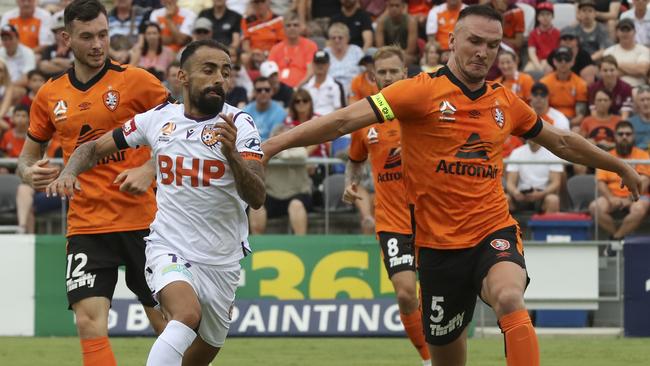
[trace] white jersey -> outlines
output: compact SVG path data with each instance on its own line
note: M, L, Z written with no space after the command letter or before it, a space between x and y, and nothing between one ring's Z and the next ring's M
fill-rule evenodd
M131 147L150 145L157 164L157 212L151 227L151 233L146 239L151 242L169 247L171 251L192 262L214 265L225 265L237 262L250 252L248 241L248 222L245 210L247 205L238 195L233 174L221 149L221 144L216 142L217 137L213 127L215 123L224 121L218 116L195 120L185 115L183 105L166 103L139 115L124 124L120 134L118 129L114 135L119 147L124 142ZM223 113L232 115L237 130L236 149L245 157L262 158L259 134L251 116L232 106L224 104Z

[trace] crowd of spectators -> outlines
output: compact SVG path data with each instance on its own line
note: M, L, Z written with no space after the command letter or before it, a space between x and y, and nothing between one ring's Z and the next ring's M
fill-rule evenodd
M396 44L406 51L409 77L421 72L435 72L449 59L449 35L461 10L469 4L486 3L504 15L504 38L489 76L529 103L542 118L557 127L578 132L598 146L624 157L647 159L650 136L650 13L647 0L613 1L591 0L562 1L510 0L113 0L109 5L110 57L124 64L145 68L162 80L172 96L182 102L178 77L180 52L190 41L213 38L229 47L234 67L226 101L253 115L262 139L376 93L372 55L380 46ZM72 55L66 44L62 10L69 1L16 0L16 7L4 13L0 21L0 153L4 157L18 157L29 118L24 116L39 87L50 77L66 71L72 65ZM268 217L289 216L291 230L297 234L307 233L308 212L323 203L318 194L326 167L302 164L309 157L344 157L349 138L343 137L331 143L288 151L278 158L288 163L269 170L268 180L269 204L250 215L253 232L264 233ZM513 211L525 210L556 212L569 207L562 193L571 174L596 174L590 167L570 166L558 162L546 165L509 164L504 173L504 187ZM510 136L503 150L504 157L528 161L555 159L551 153L533 143ZM602 195L591 207L592 213L606 215L614 208L622 207L615 193ZM573 3L575 19L559 29L554 25L558 3ZM20 225L27 233L34 230L24 209L37 195L21 187ZM634 149L622 149L619 133L626 133L632 130ZM597 171L599 192L612 187L611 178ZM62 156L55 138L47 152L50 157ZM605 220L601 225L615 237L624 236ZM329 167L339 173L340 167Z

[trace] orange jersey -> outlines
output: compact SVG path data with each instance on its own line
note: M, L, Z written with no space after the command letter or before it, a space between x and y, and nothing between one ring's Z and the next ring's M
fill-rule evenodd
M498 77L495 81L501 84L505 87L508 88L525 101L529 101L531 98L531 90L534 83L534 79L530 75L526 73L517 71L515 75L515 79L511 80L504 80L504 76Z
M0 151L4 151L7 157L15 158L19 157L21 151L25 142L25 138L24 133L22 137L16 135L13 129L3 134L0 140Z
M29 137L38 142L45 142L51 139L56 131L60 141L65 162L80 144L93 140L118 127L138 113L144 112L165 101L167 97L167 91L154 76L142 69L107 62L101 72L87 83L83 84L75 78L73 69L49 80L38 92L31 107ZM139 167L150 159L150 148L141 148L120 151L99 161L96 166L78 177L82 190L76 193L71 201L68 216L68 235L101 233L138 230L148 228L155 215L156 207L153 189L139 196L122 193L113 182L119 173L129 168Z
M264 51L270 51L274 45L285 40L285 35L284 31L283 18L270 13L263 19L259 19L255 16L251 16L241 19L241 26L243 39L249 40L251 49L260 49Z
M350 101L350 104L358 100L363 99L367 97L377 93L379 90L376 83L368 81L365 71L354 78L351 83L351 92L349 97Z
M627 187L621 188L621 178L616 173L600 169L596 169L596 176L599 181L603 181L608 187L612 194L617 197L628 197L630 193ZM622 157L617 154L616 149L612 149L610 152L613 156L624 159L633 159L646 160L650 159L650 155L645 151L636 147L633 147L630 156ZM635 170L640 174L650 177L650 165L637 164ZM641 192L641 194L647 194L647 192Z
M397 120L385 123L377 124L355 131L352 135L349 151L349 157L351 161L360 162L365 161L369 155L371 162L371 168L375 189L375 212L376 232L388 232L406 234L411 234L410 214L402 174L402 163L400 151L400 127Z
M471 91L456 78L446 66L434 73L422 73L415 77L395 83L368 99L379 120L391 120L396 118L400 121L403 168L409 203L414 203L416 245L442 249L457 249L473 247L489 234L499 229L517 224L509 212L501 181L503 169L503 145L510 134L531 138L537 135L542 128L542 121L526 103L509 90L497 83L489 82L477 91Z
M567 118L571 118L575 116L575 107L576 103L581 102L587 103L588 99L586 82L577 75L572 72L568 80L559 80L557 77L555 72L547 75L540 80L543 83L549 88L549 105L563 113Z

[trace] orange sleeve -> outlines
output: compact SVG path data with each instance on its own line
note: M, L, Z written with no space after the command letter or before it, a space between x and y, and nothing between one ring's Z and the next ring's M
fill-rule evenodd
M541 130L543 125L541 120L530 106L522 99L513 94L511 94L509 99L511 100L510 111L511 116L512 130L511 134L524 137L525 138L534 138ZM509 93L513 92L507 91Z
M580 79L577 80L576 93L576 101L579 102L588 102L588 91L586 83Z
M277 36L280 40L284 40L286 39L283 22L280 22L276 23L276 32Z
M242 33L242 39L248 39L250 38L250 34L247 23L245 17L242 17L241 21L240 26Z
M531 92L534 82L533 78L529 75L525 73L522 82L522 94L523 98L526 102L530 101L531 97Z
M379 121L391 120L396 118L402 121L415 120L423 118L428 114L431 108L430 104L422 102L422 96L431 94L432 88L428 83L432 79L427 73L421 73L415 77L399 81L383 89L378 93L367 98L375 112Z
M158 79L148 72L142 69L136 68L132 69L133 75L129 75L129 80L132 84L131 85L132 95L138 96L135 101L142 108L138 110L145 111L151 109L165 102L168 98L168 94L167 90Z
M365 127L364 129L357 130L352 133L350 146L349 149L349 159L354 162L362 162L366 160L368 155L367 145L364 142L364 134L366 131Z
M50 140L55 131L55 127L50 119L47 101L48 90L52 82L48 82L40 88L35 97L30 108L30 119L28 131L28 135L34 140L40 142L46 142Z

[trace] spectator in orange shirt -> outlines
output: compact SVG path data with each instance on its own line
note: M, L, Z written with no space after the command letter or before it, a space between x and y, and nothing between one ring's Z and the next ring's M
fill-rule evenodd
M573 65L573 55L571 50L567 47L560 47L554 51L554 65L555 71L542 78L541 82L547 85L550 92L550 96L549 101L551 106L557 109L570 119L571 127L575 127L579 126L582 120L587 114L587 83L570 70Z
M433 42L441 50L449 50L449 34L453 32L460 11L467 6L460 0L446 0L445 3L436 6L431 9L428 15L426 26L426 32L429 42Z
M243 38L242 47L245 52L249 52L253 49L258 49L268 52L274 45L283 41L286 39L282 17L272 13L269 4L269 0L251 0L250 4L253 14L242 19L241 26Z
M597 217L598 225L610 234L610 240L620 240L638 228L650 208L650 198L648 194L648 184L650 180L650 165L637 165L635 169L642 176L642 195L638 201L630 200L630 191L626 188L621 188L621 180L614 174L598 169L596 174L598 181L597 189L600 196L589 207L592 216ZM635 140L634 129L631 123L627 121L620 121L617 125L615 131L615 149L610 151L611 155L624 159L650 159L648 152L641 150L635 146ZM611 213L623 211L626 215L621 225L617 227Z
M300 35L303 26L296 12L290 12L283 17L286 40L276 44L272 47L269 53L268 60L273 61L279 66L279 80L292 87L296 87L305 83L313 73L311 65L314 54L318 49L316 43L311 40Z
M491 0L491 6L500 13L503 15L503 37L502 41L517 52L520 50L523 45L523 35L525 28L524 15L523 11L515 5L514 1L504 0Z
M350 94L348 98L348 104L351 104L356 101L378 93L379 89L377 87L374 76L374 63L372 54L367 54L359 61L359 65L363 67L364 71L358 75L352 80L351 85Z
M496 79L495 81L512 90L517 95L525 101L528 102L531 96L531 89L534 82L533 78L528 73L517 71L518 58L514 53L506 51L500 51L497 61L498 68L501 72L502 76Z
M0 143L0 151L4 157L17 158L22 150L27 135L27 131L29 124L29 108L24 105L16 105L12 115L12 123L14 127L3 134Z
M50 30L53 23L52 15L46 10L37 6L37 0L16 0L17 7L10 10L5 13L0 21L0 26L7 24L11 24L17 29L19 37L21 43L30 48L36 53L40 52L44 47L54 43L54 38Z
M150 21L160 24L161 32L163 39L163 44L171 48L173 51L178 52L184 46L191 41L192 27L196 19L196 14L187 8L182 8L178 6L178 0L161 0L162 8L156 9L150 14Z
M552 50L558 47L560 42L560 31L553 26L552 22L554 15L554 11L553 4L549 2L542 2L537 5L536 21L538 25L533 29L528 38L528 53L529 61L524 70L530 72L534 71L546 74L553 71L547 60Z
M610 109L612 102L612 95L603 88L595 92L594 101L594 107L590 115L583 120L580 127L582 135L591 142L603 149L608 151L615 147L614 131L617 124L622 118L616 115L611 114Z

